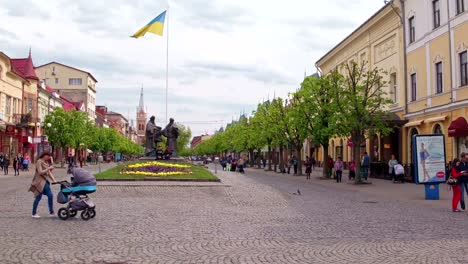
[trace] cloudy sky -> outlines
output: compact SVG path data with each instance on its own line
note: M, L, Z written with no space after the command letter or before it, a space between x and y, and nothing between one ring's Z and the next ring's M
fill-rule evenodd
M194 135L213 132L220 127L238 118L241 112L251 113L259 102L275 95L284 97L298 87L304 76L315 72L315 62L380 8L384 2L379 0L296 0L282 1L260 0L181 0L169 2L169 116L186 125L190 126ZM12 57L26 57L31 46L35 66L55 61L89 71L99 80L97 102L134 119L141 86L144 86L145 104L150 115L156 115L159 124L165 123L165 96L166 38L150 34L138 39L128 37L165 9L168 5L165 0L82 0L78 1L62 0L0 0L0 50Z

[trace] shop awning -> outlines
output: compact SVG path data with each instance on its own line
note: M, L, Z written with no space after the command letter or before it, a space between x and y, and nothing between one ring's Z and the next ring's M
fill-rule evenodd
M421 124L422 124L423 120L419 120L415 121L409 122L404 125L404 127L408 127L417 126Z
M445 120L447 116L446 115L444 116L440 116L432 118L429 118L423 121L426 123L429 123L441 121Z
M468 136L468 124L465 118L464 117L460 117L453 121L452 121L448 129L448 133L449 137L464 137Z

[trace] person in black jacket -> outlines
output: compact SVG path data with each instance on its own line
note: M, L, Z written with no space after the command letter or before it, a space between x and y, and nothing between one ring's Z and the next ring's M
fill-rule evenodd
M3 164L4 174L7 175L8 175L8 168L10 164L10 161L8 155L5 155L3 160Z
M19 164L21 164L21 158L19 153L13 160L13 167L15 174L14 176L19 176Z

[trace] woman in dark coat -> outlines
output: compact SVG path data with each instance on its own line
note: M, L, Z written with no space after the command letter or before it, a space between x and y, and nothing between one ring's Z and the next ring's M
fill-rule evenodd
M3 166L5 175L8 175L8 168L10 164L10 161L8 155L5 155L3 162Z

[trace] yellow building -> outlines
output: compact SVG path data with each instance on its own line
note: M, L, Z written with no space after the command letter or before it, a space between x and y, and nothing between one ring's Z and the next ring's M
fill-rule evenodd
M353 61L357 63L364 63L370 68L380 68L388 72L388 76L385 77L388 83L386 89L387 96L395 103L389 106L389 110L393 113L393 120L389 121L395 128L393 132L387 137L374 136L367 140L366 146L361 146L363 151L367 151L373 160L388 160L393 153L400 159L403 146L402 142L403 130L402 126L405 122L403 119L405 106L404 87L404 63L403 27L401 23L401 9L398 1L394 1L387 4L330 51L317 61L316 66L321 70L324 75L340 66L341 64ZM352 149L348 145L348 138L335 138L330 141L329 148L329 153L334 160L339 156L343 157L344 161L352 161ZM317 160L323 161L323 152L321 148L315 155Z
M82 102L84 105L90 119L94 121L96 118L96 87L97 81L91 73L69 66L56 62L52 62L47 64L36 67L36 72L39 78L44 81L47 86L60 93L60 95L73 102Z
M468 126L465 119L468 113L468 71L467 67L468 33L468 0L446 1L405 0L405 26L407 37L406 47L407 51L407 93L408 101L405 118L409 120L404 129L403 145L407 146L403 153L403 159L405 163L412 163L412 148L411 139L414 134L445 134L447 162L467 150L468 138Z
M38 79L34 70L31 54L26 58L14 59L10 58L2 52L0 52L0 152L8 155L11 157L19 153L30 156L31 161L35 161L36 146L32 139L37 136L39 125L37 123L37 95Z

